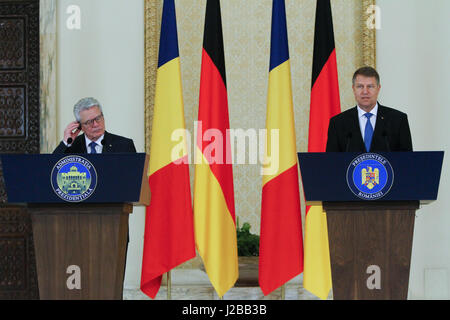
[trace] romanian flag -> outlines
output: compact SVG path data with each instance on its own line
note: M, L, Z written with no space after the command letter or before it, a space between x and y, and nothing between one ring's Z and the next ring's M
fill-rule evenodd
M229 122L224 53L220 5L219 0L207 0L203 44L199 103L194 192L194 220L196 245L210 280L217 293L221 297L233 286L238 277L237 241L236 234L234 198L233 175L231 161L231 149L228 137Z
M340 102L336 56L330 0L317 0L316 13L312 81L308 148L308 152L325 152L327 139L328 126L330 118L340 113ZM326 215L323 211L322 206L307 206L305 229L305 253L304 288L322 299L326 299L332 286Z
M150 188L152 193L151 202L146 211L144 246L141 280L141 290L153 299L159 291L162 275L183 262L195 257L195 250L194 235L187 148L182 91L176 20L174 0L165 0L163 8L154 110L149 167L150 174L149 179Z
M263 168L263 181L261 219L259 273L259 283L263 293L267 295L303 271L303 248L301 214L296 146L296 141L291 82L286 17L284 0L273 0L270 65L268 99L266 125L267 129L266 148L266 155Z

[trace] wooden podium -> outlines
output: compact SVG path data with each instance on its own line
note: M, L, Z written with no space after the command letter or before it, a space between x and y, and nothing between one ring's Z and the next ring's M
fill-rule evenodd
M86 154L80 155L1 155L9 203L27 203L32 221L40 299L47 300L122 299L128 235L128 218L133 209L133 205L149 205L150 195L147 174L148 156L144 154ZM85 171L91 183L87 198L76 194L85 181L79 182L83 176L83 167L90 169ZM75 190L68 194L62 192L64 183L62 173L69 179L68 189Z
M333 284L333 295L335 300L364 299L382 299L403 300L407 299L412 244L413 236L415 212L419 207L419 202L369 203L334 202L323 204L327 219L330 255ZM370 276L378 266L381 273L380 281L377 288L377 284L370 280Z
M322 205L326 213L332 278L333 296L334 300L384 300L407 300L415 214L420 205L437 199L438 189L443 157L443 152L398 152L378 154L332 153L299 153L299 161L307 205ZM373 199L370 190L364 191L365 183L377 191ZM386 184L382 189L383 179ZM365 160L372 161L364 164ZM388 168L383 174L384 167Z

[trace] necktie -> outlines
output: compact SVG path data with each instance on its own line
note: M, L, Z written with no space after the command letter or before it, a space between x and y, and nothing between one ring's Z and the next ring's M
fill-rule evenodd
M366 151L369 153L373 135L373 129L370 119L373 114L369 113L367 113L363 115L367 117L366 127L365 125L365 127L364 142L366 147Z
M90 153L92 154L96 154L97 152L95 148L97 145L95 142L92 142L89 144L91 151Z

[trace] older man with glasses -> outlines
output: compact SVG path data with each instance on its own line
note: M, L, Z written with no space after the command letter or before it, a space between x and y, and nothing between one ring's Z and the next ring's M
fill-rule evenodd
M95 98L84 98L75 104L74 109L74 113L76 120L68 124L64 132L64 138L53 153L135 153L136 151L133 140L120 136L109 133L105 129L105 120L100 103ZM82 130L85 134L79 135Z

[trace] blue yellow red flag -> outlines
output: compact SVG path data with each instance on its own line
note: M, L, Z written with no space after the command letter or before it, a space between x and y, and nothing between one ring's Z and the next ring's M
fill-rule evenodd
M195 249L191 196L186 135L181 134L181 139L173 139L173 133L178 132L184 133L185 126L180 64L175 7L174 0L165 0L163 7L155 97L151 142L149 172L149 182L151 193L151 201L146 211L143 258L141 276L141 290L151 298L155 298L160 288L162 275L182 263L196 256ZM179 154L173 152L173 150L180 150ZM179 148L180 144L185 147Z
M259 278L260 287L265 295L267 295L299 274L303 271L303 245L300 201L295 128L291 82L285 1L281 0L273 0L272 16L271 47L266 126L267 130L266 145L266 150L279 150L278 154L272 154L264 161L263 174L260 243ZM271 135L274 130L280 134Z

